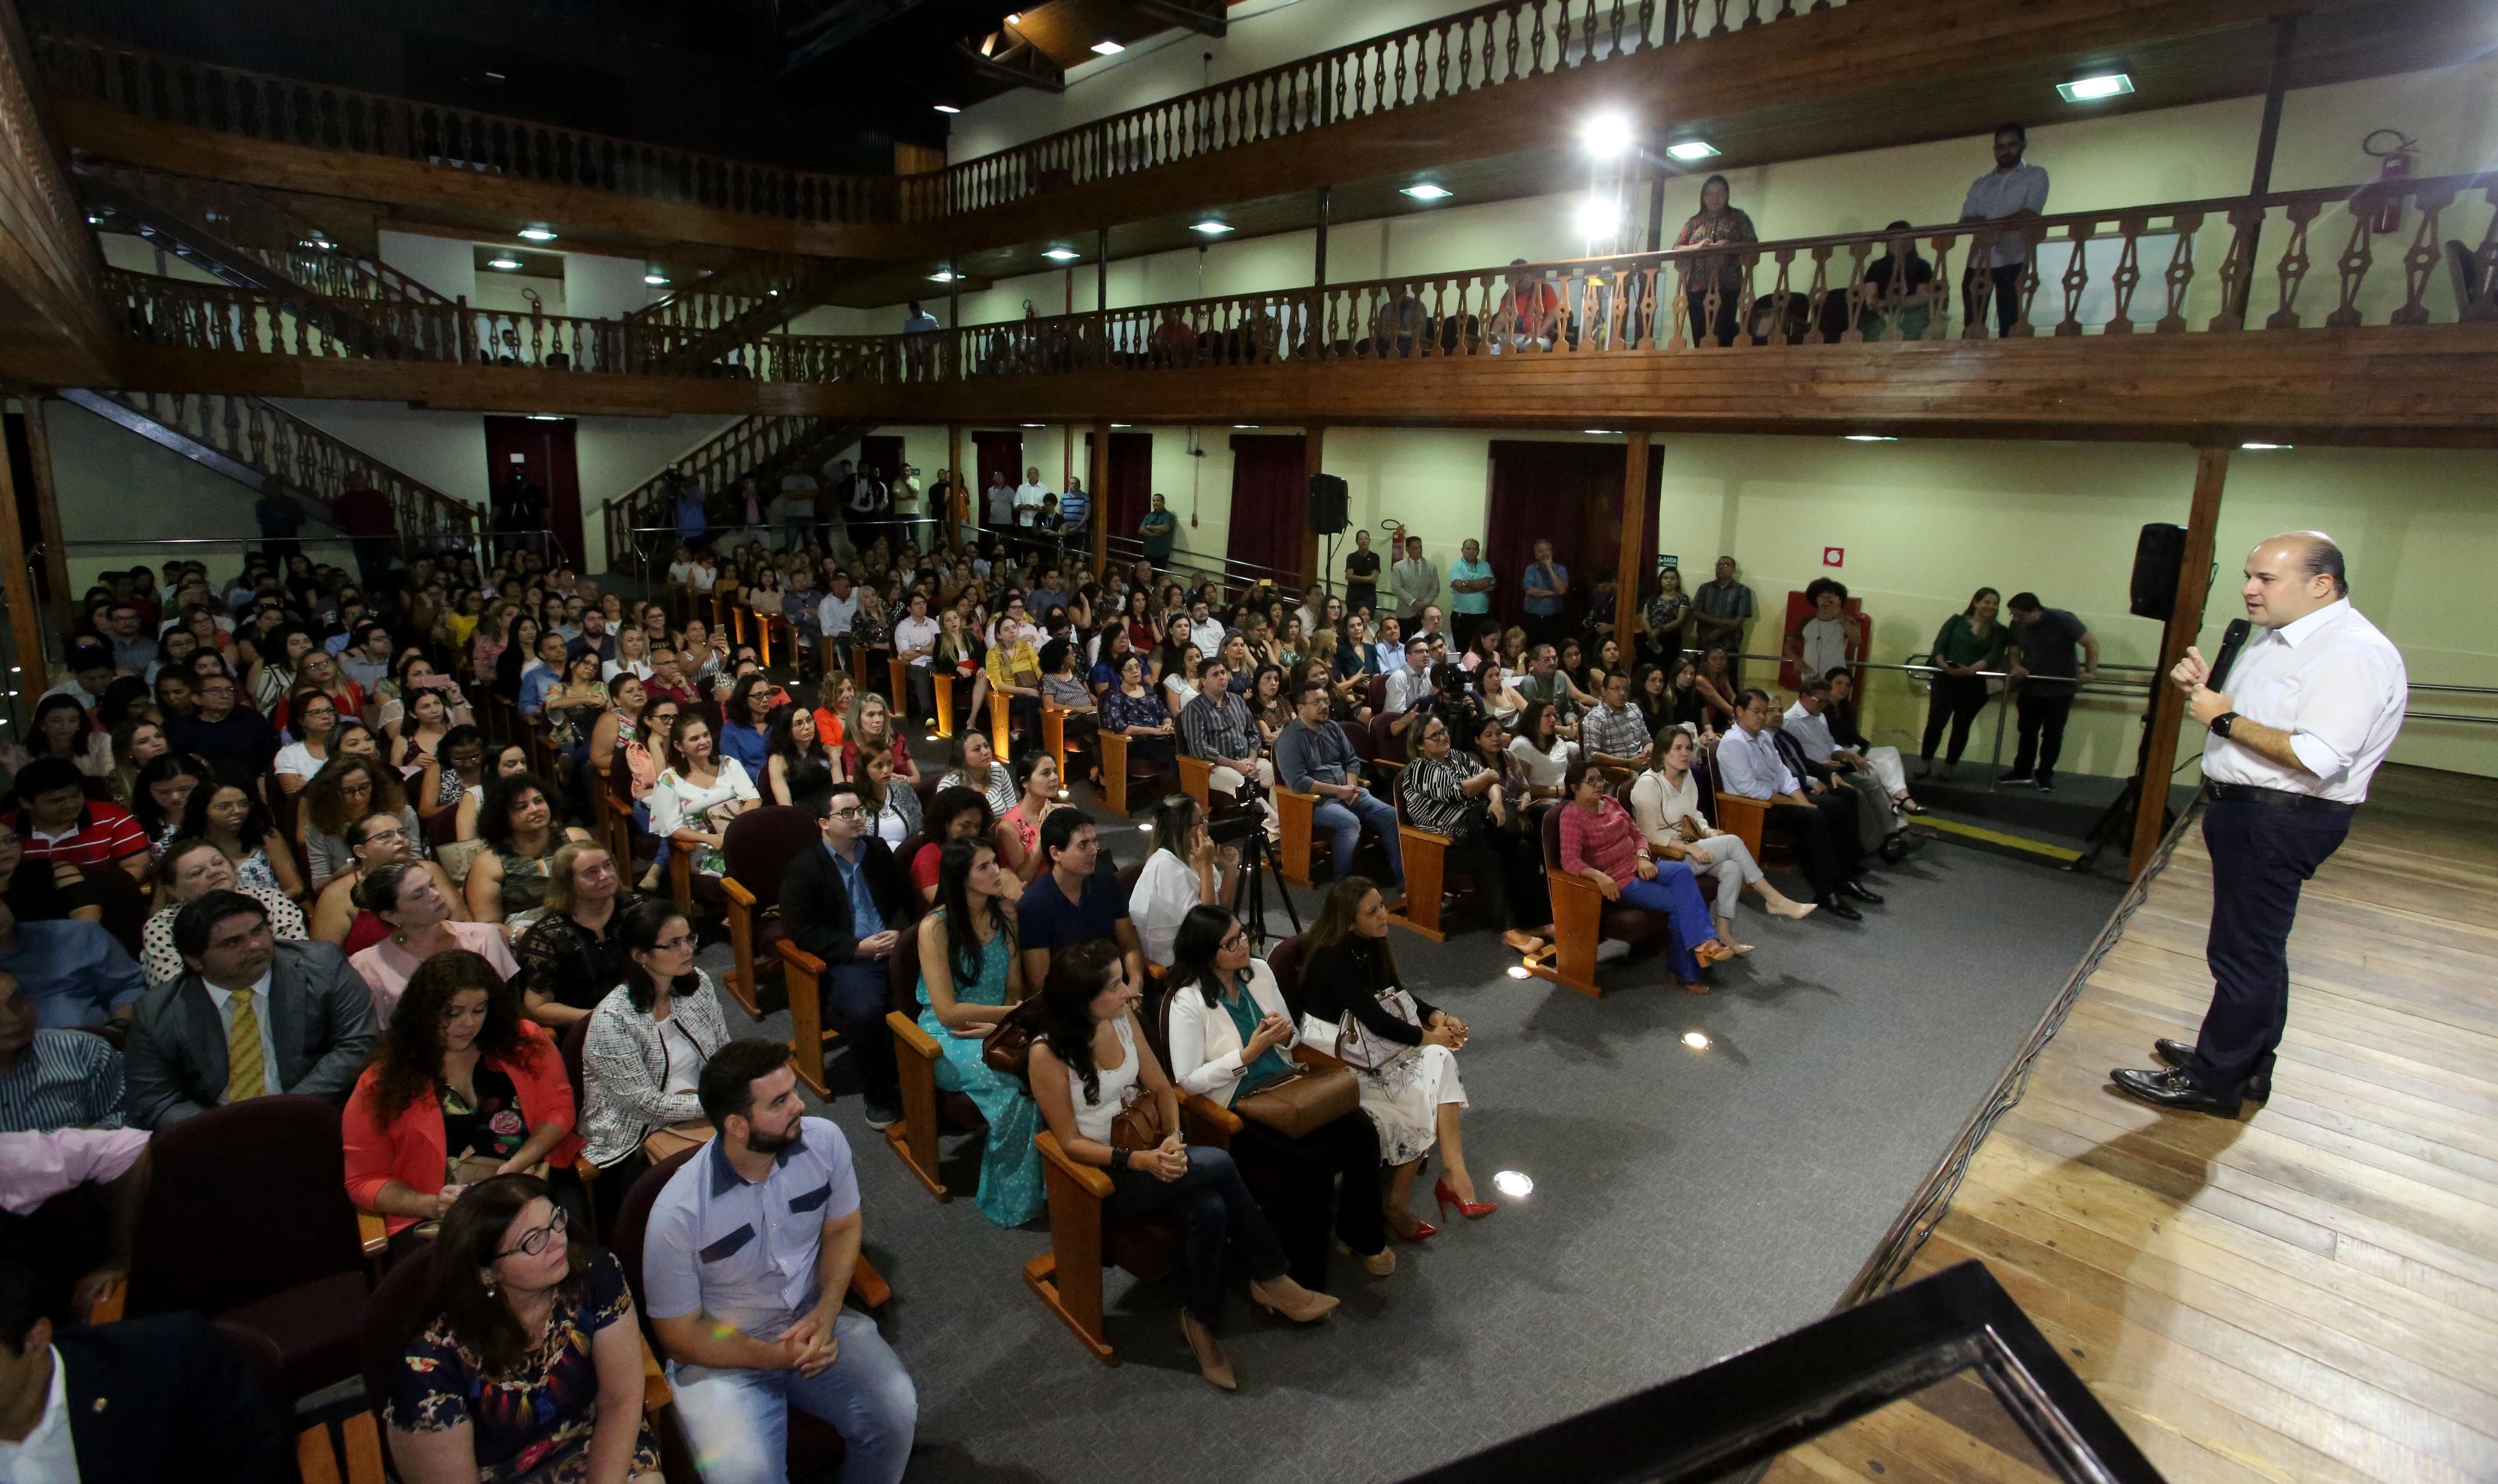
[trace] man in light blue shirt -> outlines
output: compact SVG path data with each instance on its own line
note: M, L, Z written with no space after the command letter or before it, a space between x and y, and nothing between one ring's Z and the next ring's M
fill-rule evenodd
M844 1484L899 1484L909 1461L916 1426L916 1386L871 1318L843 1307L859 1255L864 1226L851 1151L834 1122L805 1115L785 1045L753 1037L723 1046L703 1067L697 1097L717 1135L673 1175L651 1210L643 1265L648 1307L688 1433L710 1484L775 1484L785 1476L787 1412L792 1405L839 1429L845 1446Z
M1560 615L1569 585L1568 568L1553 560L1551 541L1540 539L1533 544L1533 559L1521 574L1522 610L1529 638L1535 642L1553 642L1557 636Z
M1480 541L1470 538L1461 542L1460 557L1449 565L1450 609L1455 618L1456 644L1461 648L1470 646L1484 623L1489 622L1489 598L1494 583L1492 568L1481 556Z
M99 924L72 919L18 922L5 902L0 902L0 972L14 976L41 1029L105 1025L112 1018L127 1018L131 1006L146 988L144 975L132 955Z
M546 695L562 684L562 674L569 647L568 642L560 632L550 630L539 636L537 661L525 667L520 678L516 708L520 716L532 719L543 712Z
M1376 672L1383 674L1390 674L1406 666L1405 643L1402 637L1400 622L1393 616L1384 616L1378 622L1378 637L1373 646L1376 658Z

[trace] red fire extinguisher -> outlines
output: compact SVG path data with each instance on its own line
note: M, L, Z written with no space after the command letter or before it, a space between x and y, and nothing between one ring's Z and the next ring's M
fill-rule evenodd
M2398 182L2411 178L2418 144L2394 129L2383 128L2371 132L2362 142L2362 152L2381 160L2380 183ZM2388 195L2379 206L2370 222L2370 230L2377 235L2392 234L2400 229L2403 216L2401 196ZM2392 142L2390 145L2381 146L2379 141L2389 136Z

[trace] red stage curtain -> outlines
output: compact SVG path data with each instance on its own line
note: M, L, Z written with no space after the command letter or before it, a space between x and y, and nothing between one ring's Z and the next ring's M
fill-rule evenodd
M1105 489L1094 492L1099 502L1095 517L1100 529L1114 537L1132 538L1150 506L1153 466L1153 436L1142 433L1111 433L1109 442Z
M1274 570L1276 582L1298 589L1307 579L1300 569L1307 502L1306 441L1301 436L1233 435L1230 445L1234 456L1228 558Z
M1499 585L1493 595L1492 612L1510 623L1522 611L1522 576L1537 539L1550 539L1555 561L1568 569L1571 594L1564 613L1573 618L1582 613L1599 572L1614 572L1619 559L1621 496L1626 459L1623 445L1493 439L1490 445L1492 472L1485 549ZM1650 454L1640 571L1651 574L1658 543L1656 515L1662 465Z
M972 435L976 457L976 474L969 492L976 524L985 527L991 525L985 493L995 481L994 476L1003 476L1005 486L1010 490L1019 485L1023 478L1022 436L1020 431L975 431Z

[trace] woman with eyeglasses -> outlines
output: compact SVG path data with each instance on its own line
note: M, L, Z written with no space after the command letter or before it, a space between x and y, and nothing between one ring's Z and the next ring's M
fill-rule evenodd
M695 967L696 938L689 919L666 899L643 897L617 911L611 932L626 963L620 982L595 1004L585 1042L582 1119L583 1154L597 1171L596 1191L601 1208L613 1207L649 1164L641 1149L648 1136L675 1125L701 1121L704 1116L697 1094L703 1064L730 1039L719 999L707 974Z
M417 854L423 855L421 823L407 801L398 774L371 757L346 753L341 744L334 746L334 756L306 787L296 823L311 871L310 890L317 894L334 876L353 862L343 835L349 824L374 812L399 815ZM370 733L362 733L368 744Z
M351 956L389 937L393 929L378 917L358 905L355 892L367 874L393 861L411 862L429 872L445 897L464 919L464 903L456 886L438 860L417 859L409 834L399 815L375 813L350 823L343 837L354 863L335 876L316 896L309 915L311 938L337 945Z
M473 952L456 949L431 957L408 978L400 1011L388 1019L374 1054L348 1099L342 1117L346 1191L354 1205L381 1215L400 1255L430 1235L417 1228L443 1219L469 1181L529 1171L541 1163L563 1171L566 1180L580 1141L572 1134L577 1113L560 1053L548 1034L521 1016L499 967ZM567 1204L578 1204L577 1181Z
M596 844L566 843L551 860L544 914L514 942L525 1014L535 1022L559 1031L588 1016L624 978L628 965L618 929L623 877L608 850Z
M1171 1077L1181 1089L1232 1108L1242 1093L1294 1073L1297 1027L1270 967L1255 956L1240 921L1219 905L1198 905L1189 910L1176 930L1165 1013ZM1381 1148L1377 1126L1359 1107L1297 1138L1248 1117L1229 1145L1235 1162L1272 1176L1284 1194L1269 1206L1294 1278L1307 1289L1326 1290L1329 1235L1375 1277L1394 1273L1397 1259L1389 1248L1381 1193Z
M988 1124L976 1205L1000 1227L1015 1227L1041 1213L1045 1205L1041 1155L1033 1141L1040 1122L1038 1109L1022 1081L989 1068L983 1060L983 1037L1026 996L1011 907L1018 883L1003 866L992 844L984 839L955 839L945 844L940 860L937 910L923 919L918 938L918 1025L941 1048L933 1073L940 1089L969 1095Z
M570 1239L569 1220L543 1181L517 1173L478 1182L445 1215L429 1274L421 1330L409 1339L381 1407L399 1475L409 1480L615 1480L622 1484L658 1484L662 1466L641 1410L643 1351L630 1288L615 1256Z

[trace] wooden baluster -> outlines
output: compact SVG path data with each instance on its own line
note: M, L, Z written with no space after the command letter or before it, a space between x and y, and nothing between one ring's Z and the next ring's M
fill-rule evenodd
M2255 242L2267 210L2261 204L2253 204L2232 209L2228 215L2233 231L2220 270L2221 309L2206 326L2211 332L2244 329L2243 306L2251 295Z
M1829 294L1828 272L1832 251L1828 245L1811 248L1814 271L1806 295L1806 328L1800 343L1814 346L1828 341L1822 331L1825 305Z
M1687 339L1691 318L1687 310L1694 271L1690 257L1660 260L1659 269L1660 287L1665 283L1667 271L1672 268L1680 281L1667 304L1661 306L1660 310L1669 331L1664 348L1670 352L1695 348Z
M1770 299L1771 318L1770 334L1765 338L1772 346L1792 343L1788 331L1787 309L1793 297L1790 285L1793 248L1779 248L1776 254L1777 271ZM1738 319L1739 336L1750 323L1748 315Z
M2386 197L2363 191L2349 204L2354 225L2336 265L2340 283L2339 303L2325 317L2324 323L2327 328L2349 328L2360 326L2364 321L2356 301L2373 261L2374 213Z
M1753 272L1760 264L1760 253L1756 250L1735 254L1741 276L1737 287L1734 344L1740 346L1746 344L1748 339L1746 332L1750 324L1756 298L1752 287Z
M2443 211L2454 202L2455 194L2450 189L2419 190L2414 201L2422 212L2421 224L2404 256L2405 293L2404 303L2390 313L2387 323L2395 325L2418 325L2429 322L2424 299L2430 279L2443 253L2439 224Z
M1660 299L1658 291L1663 264L1651 261L1634 272L1634 291L1637 297L1638 331L1635 347L1646 352L1657 349L1656 329Z
M2071 225L2068 238L2073 248L2060 281L2065 295L2065 315L2053 330L2057 338L2079 337L2084 331L2077 314L2080 301L2089 281L2087 248L2093 235L2093 224L2086 221ZM2034 242L2025 262L2025 278L2034 281L2038 242ZM2016 323L2016 331L2024 327Z
M2265 322L2266 329L2297 329L2301 323L2295 307L2295 301L2311 266L2307 245L2309 228L2321 209L2321 204L2311 200L2295 200L2287 204L2284 213L2292 231L2276 270L2279 284L2280 307Z
M2135 326L2130 317L2130 309L2140 276L2138 258L2140 235L2147 229L2147 216L2137 214L2120 217L2118 226L2123 238L2121 253L2110 278L2114 296L2114 312L2101 333L2108 335L2131 334Z
M1864 320L1873 310L1868 302L1870 295L1866 274L1873 246L1873 242L1861 241L1850 245L1850 258L1846 290L1846 324L1840 338L1840 343L1861 343L1864 339ZM1905 272L1901 282L1893 285L1892 299L1896 301L1906 290Z
M1562 70L1567 66L1572 30L1570 0L1560 0L1555 28L1554 55L1553 63L1546 71L1554 72ZM1541 55L1540 24L1543 12L1540 6L1537 13L1539 21L1539 60Z
M1981 271L1981 265L1991 268L1997 239L2004 235L2005 228L1981 229L1970 237L1969 251L1970 295L1962 339L1986 339L1992 315L1991 305L1994 291L1991 272Z

